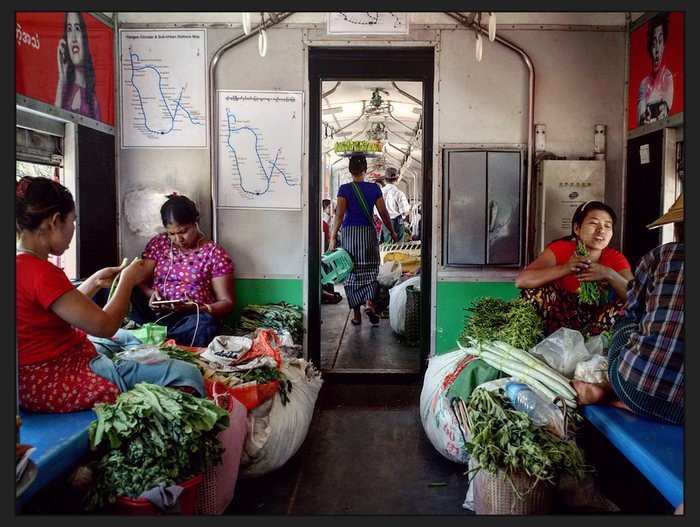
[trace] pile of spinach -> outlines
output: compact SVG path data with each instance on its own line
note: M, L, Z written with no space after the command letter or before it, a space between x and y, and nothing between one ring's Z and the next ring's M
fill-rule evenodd
M528 350L540 341L543 337L543 333L541 321L533 305L525 299L518 297L510 300L488 297L482 297L472 302L467 311L471 312L471 316L465 316L465 323L458 339L463 345L470 345L469 336L479 343L500 340L520 349Z
M137 384L130 390L119 395L115 403L95 406L97 420L89 426L90 448L96 452L96 460L92 462L93 484L85 500L85 509L91 510L116 501L117 496L124 495L135 500L143 491L159 486L164 487L180 483L205 471L208 467L221 463L224 449L216 435L230 425L229 413L209 400L201 398L170 388L143 382Z

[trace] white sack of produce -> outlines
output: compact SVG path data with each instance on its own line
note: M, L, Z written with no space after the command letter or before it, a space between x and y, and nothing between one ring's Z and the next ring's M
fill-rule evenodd
M464 444L464 439L460 431L459 423L451 407L448 392L451 383L456 377L455 373L463 362L469 359L469 355L461 350L457 349L450 352L434 356L429 360L420 397L420 411L422 423L426 434L432 445L445 457L451 461L462 464L467 464L469 456Z
M420 276L414 276L396 285L389 290L390 298L389 307L390 325L395 332L400 335L404 335L405 331L406 305L407 294L406 289L408 286L420 284Z
M284 465L297 451L306 437L322 382L320 374L312 364L303 359L283 359L281 370L283 377L291 382L291 390L287 392L289 399L284 405L279 392L271 399L250 411L247 418L247 435L243 450L239 471L239 477L246 478L262 476Z

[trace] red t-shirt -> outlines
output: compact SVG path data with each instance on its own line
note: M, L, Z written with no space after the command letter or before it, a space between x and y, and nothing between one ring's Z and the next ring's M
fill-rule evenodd
M47 260L43 260L30 254L17 254L16 259L16 320L18 355L18 365L21 366L43 362L56 358L87 339L86 333L72 326L49 310L49 306L58 298L75 287L60 268Z
M602 252L598 263L611 268L617 272L626 269L631 269L631 266L625 256L617 250L606 247ZM576 250L577 246L577 241L573 240L557 240L547 246L555 255L557 266L567 262ZM567 290L576 293L579 289L580 283L575 274L571 273L557 280L558 284Z

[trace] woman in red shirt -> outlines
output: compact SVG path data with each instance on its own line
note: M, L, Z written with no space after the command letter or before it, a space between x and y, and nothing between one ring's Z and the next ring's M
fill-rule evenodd
M97 403L114 403L118 394L141 382L188 388L206 397L202 375L196 365L173 359L145 365L131 360L114 360L95 346L88 336L110 338L114 336L126 314L132 288L146 277L147 269L140 258L125 267L118 266L101 269L75 287L62 270L47 259L50 254L60 256L68 248L75 230L76 213L74 199L67 188L51 179L40 177L24 177L16 183L16 314L19 406L30 411L58 413L90 409ZM103 309L91 299L102 288L109 287L119 272L121 278Z
M562 327L578 330L587 338L611 330L615 318L622 314L622 307L627 298L626 285L633 277L629 262L621 252L608 247L614 231L616 215L612 208L600 201L589 201L579 206L572 217L572 236L552 241L534 261L520 272L515 281L515 285L523 290L521 295L532 302L541 317L545 337ZM602 290L602 302L598 304L581 303L579 296L581 282L596 282ZM575 254L579 240L586 246L588 257Z

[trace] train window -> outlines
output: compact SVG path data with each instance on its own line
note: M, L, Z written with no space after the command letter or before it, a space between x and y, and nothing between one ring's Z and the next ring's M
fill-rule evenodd
M20 112L18 116L18 125L16 129L16 179L26 176L44 177L56 180L70 189L74 193L74 184L70 181L66 181L67 174L64 168L64 125L52 119L43 119L37 114L27 115ZM74 241L64 254L60 256L50 255L49 260L62 269L70 279L77 279L77 245Z

